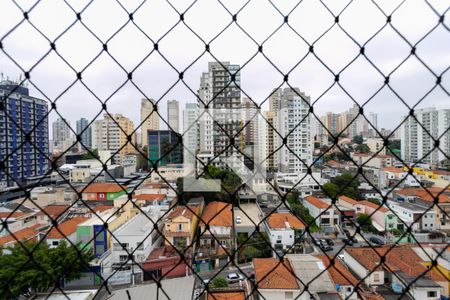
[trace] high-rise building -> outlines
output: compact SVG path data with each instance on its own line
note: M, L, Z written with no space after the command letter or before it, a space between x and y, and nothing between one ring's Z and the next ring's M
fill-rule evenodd
M241 117L241 94L239 86L240 84L240 66L232 64L228 62L210 62L208 65L208 71L202 74L198 101L200 120L200 151L198 157L206 164L210 162L217 166L222 167L228 166L236 170L243 168L243 161L240 147Z
M47 101L29 96L29 89L14 82L6 80L0 83L0 102L3 109L0 110L0 159L4 164L4 170L0 169L0 185L4 187L12 186L17 182L24 182L27 178L44 175L48 170L49 166L48 157L49 152L48 119L48 110Z
M150 167L154 163L156 163L160 166L164 166L170 164L183 164L183 152L182 139L180 134L170 130L148 130L148 156Z
M64 119L58 118L57 120L52 123L52 127L53 145L54 152L63 152L65 151L73 145L72 133L70 128L70 124L69 121Z
M401 127L401 153L402 159L406 162L414 163L419 162L419 163L440 164L446 158L444 153L450 153L450 124L450 109L423 108L415 110L414 117L410 116L405 116L406 120ZM439 140L439 149L435 148L435 143L433 139Z
M171 130L178 133L179 131L179 102L176 100L171 100L167 102L167 117L169 128L169 130Z
M151 99L141 99L141 112L140 110L141 123L140 132L141 130L141 146L147 146L148 142L147 136L148 130L159 130L159 116L156 111L157 107L155 100Z
M129 119L120 114L115 114L111 115L105 114L103 120L97 120L94 124L92 137L93 143L99 151L106 150L111 151L113 158L113 163L120 164L123 157L125 155L137 152L134 146L135 144L134 123ZM129 142L128 140L128 136L132 136Z
M77 135L81 135L81 145L82 143L81 149L91 149L92 145L92 136L91 127L89 126L89 122L86 118L82 118L76 121L76 129Z
M196 103L186 103L183 112L183 139L184 155L184 159L185 163L195 164L195 158L199 145L199 132L198 109Z
M349 109L349 118L351 123L349 127L349 136L352 140L356 135L368 136L369 129L369 125L365 117L365 113L360 113L360 107L356 104L354 104L352 108Z
M267 155L266 162L266 167L268 171L273 172L277 170L278 169L277 156L277 152L275 152L274 144L275 132L275 128L276 124L275 121L276 113L273 111L267 111L266 113L265 111L266 127L267 132L266 135L267 142L266 151Z
M313 141L313 137L311 133L311 126L309 110L310 98L303 93L297 88L294 89L286 88L279 91L280 99L278 103L279 110L276 117L276 129L278 133L274 139L274 149L280 148L278 156L278 172L283 173L292 178L298 178L307 173L307 169L312 165Z

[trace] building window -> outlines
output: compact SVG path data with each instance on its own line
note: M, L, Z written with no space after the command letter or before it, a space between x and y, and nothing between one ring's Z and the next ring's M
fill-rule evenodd
M427 293L427 297L430 298L436 298L437 296L437 292L435 291L428 291Z
M291 291L286 291L285 294L285 299L293 299L293 292Z
M59 242L60 241L52 241L52 245L54 246L58 246Z
M380 278L379 273L374 273L374 281L376 282L380 281Z
M183 231L183 224L178 224L178 231Z

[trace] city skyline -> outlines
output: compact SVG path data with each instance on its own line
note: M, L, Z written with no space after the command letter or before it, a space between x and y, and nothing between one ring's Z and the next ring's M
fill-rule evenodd
M241 66L243 97L250 97L258 103L268 98L272 90L283 83L284 74L308 53L307 57L289 76L289 84L299 87L310 97L312 103L320 99L314 106L317 114L322 115L329 111L338 112L342 106L349 107L353 104L348 95L334 82L335 77L315 56L319 58L336 73L358 56L360 49L340 30L334 28L314 45L314 54L308 52L310 46L285 25L263 45L263 54L282 71L278 72L262 54L257 53L258 47L234 24L218 39L210 44L211 55L205 52L205 45L182 24L159 43L158 52L153 53L133 74L133 81L140 89L128 82L108 100L107 107L111 113L129 112L129 118L138 124L140 99L145 98L160 100L161 116L165 119L167 101L177 99L182 107L188 102L195 102L201 74L208 62L216 59L222 61L228 60ZM435 85L436 77L417 59L416 55L437 75L444 71L442 62L450 61L450 50L445 43L445 32L439 29L419 43L415 55L411 55L409 48L389 26L365 46L365 56L361 56L339 74L339 82L358 103L362 104L384 85L385 78L374 69L366 57L388 76L390 88L385 86L364 108L379 114L379 127L394 129L399 122L398 116L408 115L408 110L389 88L395 90L411 107ZM62 91L76 79L76 75L53 51L30 74L32 82L52 100L57 99L57 111L72 124L82 117L92 120L101 109L101 104L79 81L61 96ZM78 71L102 50L102 44L77 24L55 43L56 50ZM82 75L82 80L103 101L127 80L127 74L104 52ZM438 21L437 16L423 3L409 1L392 15L392 23L413 43L419 41ZM135 26L129 24L108 43L110 54L128 70L137 65L153 48L153 44L138 32ZM345 10L339 22L361 45L385 23L385 16L370 3L354 3ZM6 37L2 44L7 53L15 52L12 56L25 70L49 48L48 42L27 24L14 32L15 40ZM288 25L296 30L311 44L328 25L333 26L334 18L321 4L304 2L289 17ZM185 22L194 29L208 42L232 18L216 3L197 3L186 15ZM252 3L239 14L238 21L260 44L276 28L275 24L283 25L283 18L272 7L261 4ZM156 1L150 6L146 4L135 13L136 24L147 30L152 38L160 37L180 17L162 1ZM37 27L52 39L56 37L75 16L63 3L53 6L42 2L30 14L30 21L39 21ZM97 21L95 16L101 13L102 5L94 4L83 13L83 20L104 40L113 33L113 29ZM9 30L4 24L13 24L21 18L21 12L8 1L1 10L4 21L0 26L0 36ZM447 108L446 95L439 86L424 99L419 107ZM1 72L12 78L24 77L23 72L3 54L0 58ZM128 15L115 3L107 13L111 19L126 21ZM161 53L180 71L201 56L183 75L183 82L179 81L179 74L163 60ZM377 4L389 15L400 1L381 1ZM332 12L337 13L345 6L340 0L328 4ZM25 51L20 51L20 40L26 40L35 46ZM46 99L30 82L29 87L32 94L39 98ZM287 3L279 3L280 9L284 14L294 7ZM124 4L127 9L137 8L137 1L128 1ZM240 3L227 3L231 11L237 11ZM83 48L75 47L72 40L84 40ZM53 20L39 17L48 13L59 16ZM53 110L49 116L49 124L57 119L57 114ZM443 76L441 85L448 89L448 76ZM154 11L162 11L168 14L166 18L154 15ZM175 4L178 9L186 9L187 1ZM421 24L411 24L411 18L421 19ZM262 15L269 22L255 22ZM181 43L185 45L181 56L178 50ZM435 4L438 11L445 9L444 5ZM237 45L229 50L230 41ZM245 64L254 53L256 58ZM72 4L81 10L81 3ZM334 83L324 96L320 96ZM166 93L176 81L174 88Z

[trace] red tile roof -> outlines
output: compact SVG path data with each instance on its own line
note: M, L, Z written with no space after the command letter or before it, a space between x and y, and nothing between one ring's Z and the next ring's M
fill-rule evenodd
M331 206L322 200L314 196L308 196L304 198L307 201L318 208L322 209L326 209L330 207Z
M110 205L106 205L100 204L102 205L98 205L91 209L93 210L93 211L97 213L102 212L113 208L115 207Z
M401 168L389 167L385 167L383 170L386 172L397 173L407 173Z
M450 202L450 195L447 194L450 193L449 189L434 187L423 189L425 188L406 188L400 189L393 191L397 194L403 195L406 196L414 196L419 198L425 201L432 202L434 201L434 197L438 196L438 199L440 203L446 203Z
M188 205L188 207L187 207L183 205L179 205L175 207L174 207L172 211L168 214L168 218L171 219L173 219L179 216L182 216L188 219L192 220L193 216L194 216L194 212L197 213L198 211L198 207L193 205Z
M333 265L331 267L329 258L325 255L319 255L318 258L319 258L323 261L324 265L327 269L334 283L342 286L351 285L356 286L359 281L339 260L335 260Z
M385 207L381 206L378 205L367 200L363 200L365 201L359 201L360 204L370 207L374 209L379 209L376 211L379 211L385 213L389 211L389 209Z
M299 289L299 286L291 266L287 258L281 261L275 258L253 258L253 264L255 272L255 276L256 284L259 289Z
M208 295L207 300L245 300L245 292L243 291L213 291L208 293Z
M340 196L339 199L346 202L351 204L354 205L358 204L359 202L349 197L345 196Z
M14 212L0 212L0 219L12 218L16 218L21 217L25 215L27 215L28 214L20 211L16 211Z
M161 194L134 194L133 197L133 199L137 200L148 201L162 201L164 200L166 196Z
M4 246L6 244L11 242L15 243L18 241L26 241L31 240L36 238L39 233L38 228L42 226L43 225L36 224L36 225L22 229L18 231L13 233L15 235L14 236L11 234L4 236L0 238L0 246Z
M101 193L120 192L126 190L126 186L123 186L116 183L91 183L84 189L83 193Z
M51 218L56 219L68 210L69 206L70 205L48 205L36 214L36 216L38 216L49 215Z
M215 201L207 204L203 212L201 220L202 224L206 223L211 226L215 226L230 227L233 225L232 213L231 208L232 210L232 205L223 202Z
M69 236L75 232L77 228L77 225L88 220L90 218L82 217L74 217L74 218L66 220L63 222L57 225L57 227L59 231L54 227L52 227L47 236L47 238L51 239L55 239L64 238Z
M270 228L275 229L283 229L287 228L298 229L303 229L306 227L304 223L297 217L291 213L290 212L286 213L271 213L267 219L267 222Z
M347 248L344 250L348 253L362 265L371 272L374 269L381 270L381 267L376 267L380 260L380 256L385 256L385 261L384 266L391 271L400 271L411 277L416 277L420 276L427 271L427 268L422 264L423 262L413 249L411 245L402 245L391 248L393 246L387 246L376 248L367 247L355 248ZM425 275L436 281L447 281L442 275L437 272L429 272Z

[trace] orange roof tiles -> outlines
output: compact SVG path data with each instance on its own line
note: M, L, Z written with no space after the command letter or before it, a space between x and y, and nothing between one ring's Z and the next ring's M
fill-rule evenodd
M15 243L18 241L27 241L36 238L39 233L38 228L42 226L38 224L33 226L25 228L13 233L13 235L11 234L4 236L0 238L0 246L4 246L6 244L11 242Z
M203 214L201 220L202 224L206 223L211 226L215 226L230 227L233 225L232 212L231 210L232 206L231 204L217 201L209 202L204 209Z
M115 207L110 205L106 205L100 204L102 205L97 205L96 207L92 208L93 211L97 213L102 212L113 208Z
M83 193L101 193L120 192L126 190L126 186L123 186L116 183L91 183L84 189Z
M294 272L288 260L284 258L281 262L275 258L253 258L253 264L255 272L255 276L256 284L259 289L299 289L299 286L295 276L294 277Z
M372 208L377 210L378 211L385 213L389 211L389 209L385 207L381 206L378 205L367 200L363 200L365 201L359 201L359 203Z
M397 246L391 249L391 246L387 246L376 248L365 247L357 248L348 248L343 251L346 251L362 265L371 272L374 269L381 270L381 266L377 267L380 261L380 256L385 256L385 261L384 265L388 270L395 271L400 271L411 277L416 277L420 276L428 270L424 265L418 262L423 262L419 256L415 252L410 245L403 245L401 246ZM446 281L446 279L440 274L436 272L429 272L425 275L436 281Z
M347 285L351 285L355 286L357 285L359 281L339 260L334 260L334 265L330 266L330 262L329 258L325 255L320 255L317 257L322 260L334 283L343 286Z
M387 172L396 173L407 173L401 168L389 167L385 167L383 170Z
M329 208L331 206L322 200L316 197L312 196L308 196L304 198L307 201L318 208L325 209Z
M12 218L16 218L21 217L25 215L27 215L28 214L20 211L16 211L14 212L0 212L0 219Z
M59 217L68 210L69 206L70 205L49 205L45 207L35 215L39 216L48 215L54 219Z
M287 228L298 229L303 229L305 228L305 224L297 217L291 213L287 213L271 213L267 219L267 222L270 228L275 229L283 229Z
M168 214L168 218L171 219L173 219L179 216L182 216L188 219L192 219L194 215L194 212L197 212L197 206L191 205L187 205L190 207L187 207L183 205L179 205L175 207L174 207L172 211Z
M88 220L90 218L82 217L75 217L71 219L69 219L57 225L57 227L59 231L54 227L52 227L47 236L47 238L55 239L64 238L69 236L75 232L77 228L77 225L83 222Z
M234 291L212 291L214 292L209 292L208 295L207 299L210 300L245 300L245 292L243 291L238 291L240 292Z
M133 194L133 199L137 200L148 201L162 201L165 199L165 195L159 194L135 194L134 196Z
M346 202L351 204L354 205L358 204L359 202L349 197L345 196L340 196L339 199Z
M450 193L450 190L436 187L425 188L406 188L400 189L393 191L397 194L403 195L406 196L414 196L419 198L425 201L431 202L434 201L434 197L438 196L438 201L441 203L446 203L450 202L450 195L447 194Z

